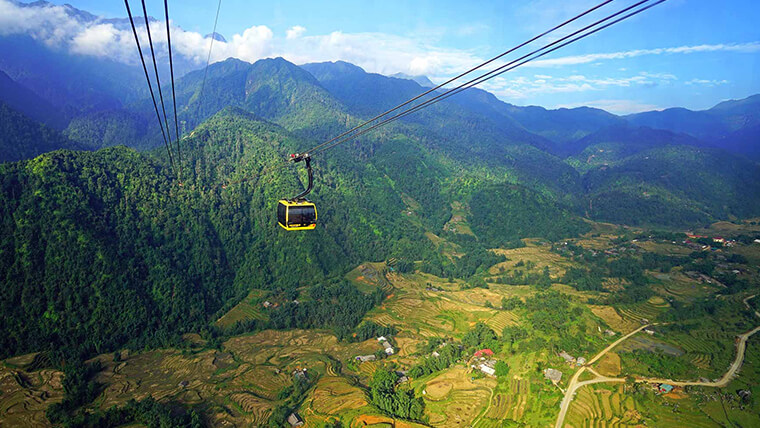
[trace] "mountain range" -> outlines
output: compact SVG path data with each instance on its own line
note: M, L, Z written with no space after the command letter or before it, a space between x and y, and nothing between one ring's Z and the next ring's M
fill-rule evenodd
M472 89L314 157L316 188L310 196L319 207L320 226L312 233L292 234L278 229L273 214L277 200L301 191L304 172L280 167L286 154L308 149L428 89L429 81L420 77L379 75L342 61L297 65L276 57L252 63L230 58L204 69L182 73L176 80L182 154L182 186L163 148L163 141L140 69L106 59L58 52L27 36L0 37L0 73L0 213L0 279L8 291L0 296L5 322L0 332L0 357L54 347L91 355L128 343L135 346L163 343L181 333L201 330L255 286L297 296L300 290L339 276L361 261L399 258L437 265L441 272L476 273L489 248L519 246L523 237L555 240L586 232L590 221L679 229L703 225L712 221L760 216L759 96L724 102L704 112L675 109L621 117L594 108L550 109L512 105L481 89ZM440 247L467 249L478 257L440 257Z

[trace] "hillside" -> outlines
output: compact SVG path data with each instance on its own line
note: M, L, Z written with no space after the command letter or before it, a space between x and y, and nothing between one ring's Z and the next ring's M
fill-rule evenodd
M46 125L32 119L0 101L0 162L8 162L31 158L43 153L63 148L81 150L89 147L70 140L64 136L58 131Z

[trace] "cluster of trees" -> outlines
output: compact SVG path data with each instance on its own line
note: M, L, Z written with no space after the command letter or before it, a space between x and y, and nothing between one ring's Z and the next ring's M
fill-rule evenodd
M421 421L424 415L425 404L422 397L415 397L414 390L401 387L398 384L399 375L394 371L388 368L384 367L376 370L370 383L370 397L372 404L379 408L380 410L393 416L405 419Z
M494 279L494 282L502 284L513 285L535 285L541 289L548 289L551 285L551 278L548 266L546 266L539 272L522 271L522 269L518 269L510 273L502 275Z
M121 426L132 423L138 423L153 428L179 426L197 428L204 426L201 415L193 409L186 409L182 406L160 403L149 397L141 401L129 400L124 407L113 406L106 410L89 411L84 409L101 393L101 386L93 379L101 371L102 367L99 360L89 364L76 359L72 359L67 361L63 368L64 377L62 383L64 394L64 398L61 402L52 404L46 409L46 415L49 421L57 426L77 427Z
M428 355L419 363L410 368L408 373L411 378L416 378L430 374L447 368L453 365L462 357L463 351L461 347L454 343L448 343L443 346L435 346L435 349L426 348L424 353ZM440 355L436 356L430 355L434 351Z
M193 409L186 409L180 405L162 404L150 396L140 401L130 400L122 407L113 406L105 411L96 411L89 413L81 413L71 416L65 416L61 419L51 420L55 424L67 427L112 427L138 424L153 428L177 427L200 428L207 426L199 412Z
M364 294L351 284L344 280L339 280L330 284L320 284L309 289L309 299L298 302L288 302L270 310L268 326L277 329L300 328L331 328L340 339L348 338L367 312L385 298L385 294L380 288L369 294ZM365 335L375 328L371 325L360 329Z
M301 405L311 387L315 384L317 379L312 379L305 375L294 376L293 384L285 387L278 393L277 400L285 400L281 403L273 410L268 421L268 425L273 428L280 428L288 425L287 420L288 416Z
M464 254L460 257L454 257L453 260L438 252L432 252L425 255L421 268L423 272L446 278L469 278L479 272L483 272L489 267L506 260L505 256L496 254L488 250L478 243L474 241L462 241L464 245L460 245Z
M393 325L383 326L371 321L363 321L356 329L354 333L351 337L351 341L363 341L381 336L392 336L397 333L397 329Z
M62 383L64 394L64 399L59 403L55 403L49 406L46 411L47 418L53 423L63 423L74 418L79 418L83 416L76 414L76 410L95 399L100 392L100 387L94 379L95 375L103 369L99 361L89 364L83 362L80 360L74 359L67 362L63 367L64 377Z
M523 187L502 185L486 188L474 194L470 203L472 214L469 219L472 229L485 245L492 247L522 246L520 239L527 236L544 238L554 241L564 238L576 236L589 230L589 226L569 209L543 195Z
M560 281L580 290L603 291L604 281L608 278L618 278L626 280L628 283L624 288L613 293L606 299L605 304L619 304L634 303L645 300L653 295L653 291L648 287L649 281L645 275L645 269L652 268L662 269L680 259L662 258L657 256L644 258L640 258L632 255L624 254L610 259L607 255L601 252L593 252L576 245L570 244L562 247L557 247L553 249L563 255L567 255L583 266L577 267L570 267Z

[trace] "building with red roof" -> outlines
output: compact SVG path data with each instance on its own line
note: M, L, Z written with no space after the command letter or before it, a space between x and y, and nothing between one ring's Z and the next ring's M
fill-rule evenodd
M474 353L474 357L478 357L489 356L489 357L494 355L494 352L490 349L486 348L477 351Z

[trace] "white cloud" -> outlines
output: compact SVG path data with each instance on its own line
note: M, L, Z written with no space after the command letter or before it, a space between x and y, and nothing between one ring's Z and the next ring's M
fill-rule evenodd
M648 55L677 54L688 54L704 52L724 52L747 53L755 53L760 52L760 41L737 44L707 44L692 46L686 46L666 48L647 49L643 49L606 53L601 53L545 59L543 60L537 60L524 65L528 67L555 67L593 63L602 60L614 60L631 58Z
M345 33L338 31L327 34L307 36L305 27L294 26L287 30L284 37L276 37L268 26L258 25L229 37L227 42L214 41L211 62L217 62L232 57L251 62L268 57L281 56L292 62L299 64L310 62L344 60L358 65L368 71L389 74L400 72L415 75L431 75L452 76L484 60L469 51L436 47L424 39L379 33ZM23 7L7 0L0 0L0 35L26 34L51 46L77 54L111 58L117 61L134 64L138 63L132 31L128 25L113 24L100 21L85 22L67 14L66 7L49 5L45 6ZM196 32L187 31L172 24L172 46L175 54L184 56L199 65L205 62L211 40ZM166 41L165 22L154 21L149 24L158 57L166 56ZM141 45L145 48L149 44L141 19L137 24Z
M685 84L690 85L716 86L721 85L727 84L730 82L727 80L715 80L699 79L695 78L685 82Z
M290 40L295 39L296 39L302 35L306 32L306 28L301 26L294 26L292 27L286 31L286 39Z
M584 75L576 74L563 77L554 77L543 75L533 75L534 79L521 76L511 78L500 76L484 83L482 88L507 99L524 99L536 95L558 93L600 91L615 87L627 88L634 87L643 87L659 85L666 85L677 79L675 75L668 73L655 73L641 72L634 75L619 77L589 77Z
M634 100L616 99L601 99L569 104L565 104L554 106L554 108L573 108L587 106L602 109L617 114L623 115L655 110L661 110L664 108L653 104L643 103Z

